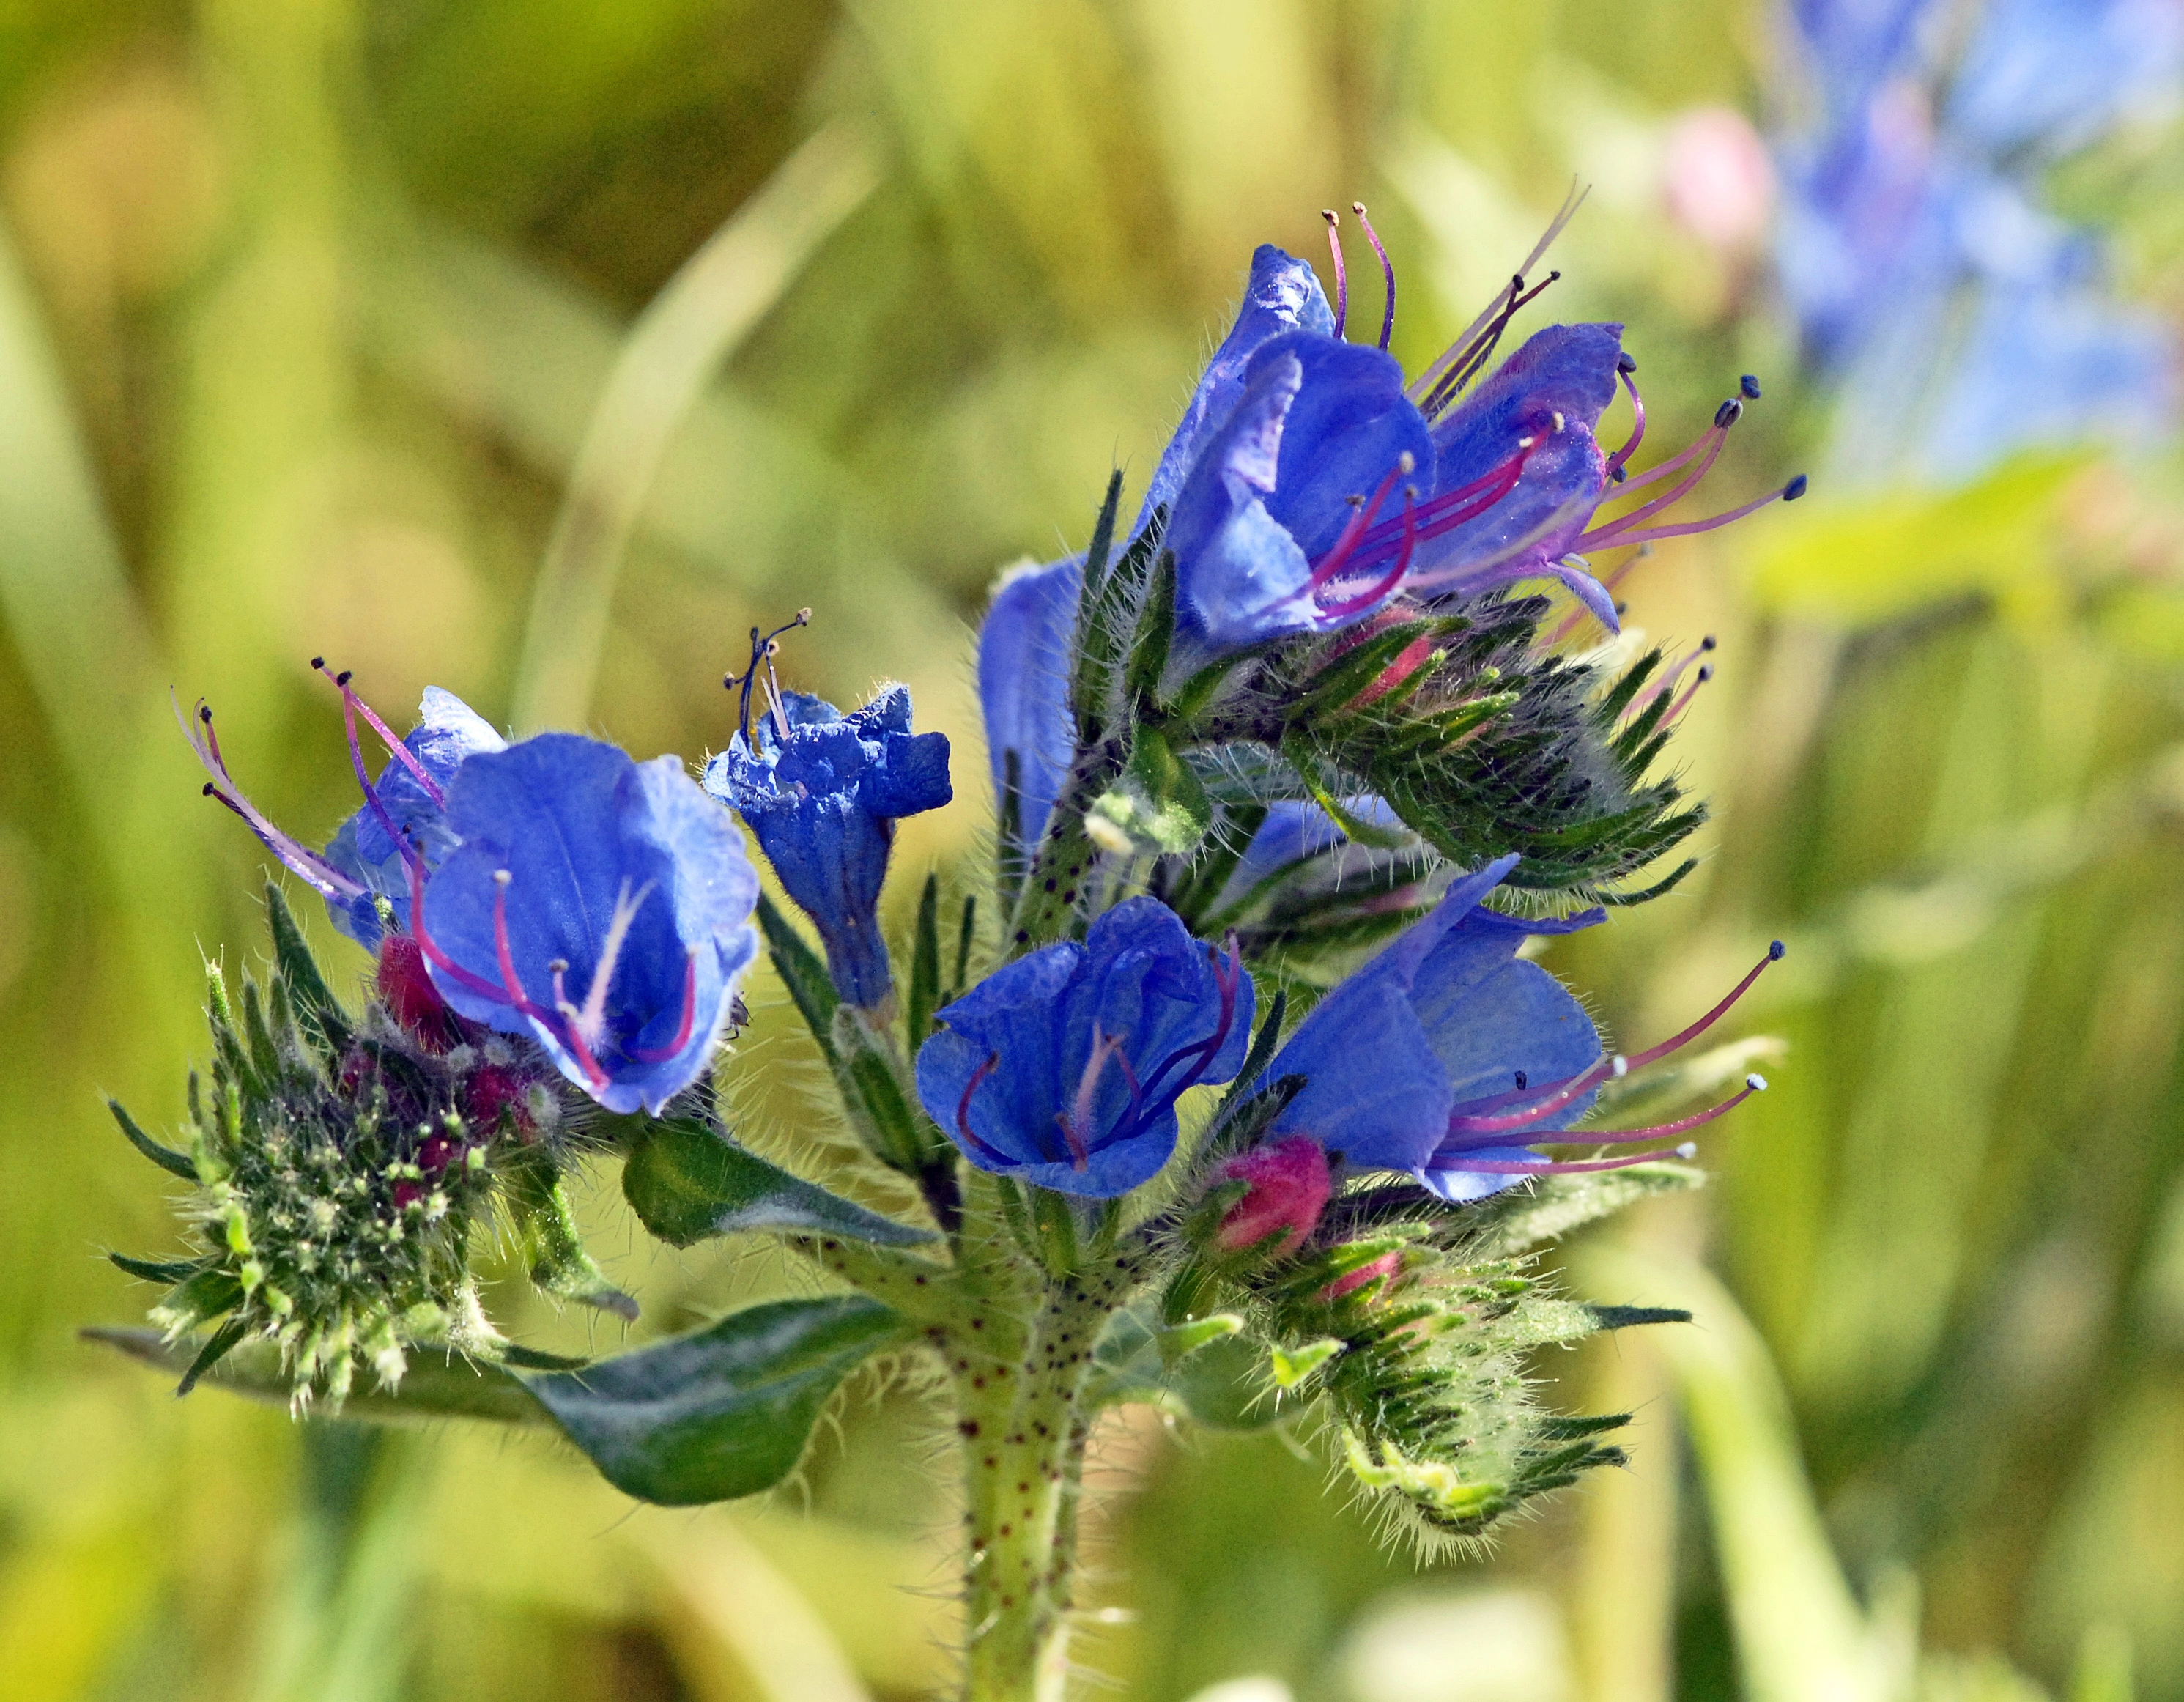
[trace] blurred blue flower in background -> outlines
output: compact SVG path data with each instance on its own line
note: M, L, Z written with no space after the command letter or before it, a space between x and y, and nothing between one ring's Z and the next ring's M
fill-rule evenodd
M1084 942L1058 942L1004 966L938 1013L944 1027L924 1044L916 1058L917 1092L928 1113L978 1168L1082 1197L1112 1198L1139 1186L1162 1169L1178 1135L1175 1101L1192 1085L1227 1082L1243 1064L1254 1012L1253 983L1238 960L1193 939L1178 916L1155 899L1139 897L1109 910L1093 923Z
M891 973L876 912L898 818L946 805L952 798L945 734L912 733L911 695L905 685L889 685L869 704L847 715L816 696L789 690L780 692L773 710L733 736L729 747L712 758L705 773L705 790L735 808L753 829L789 896L812 918L824 943L831 979L844 1002L866 1009L882 1007L892 991Z
M2098 437L2126 441L2158 433L2176 410L2176 340L2158 318L2114 299L2099 240L2042 209L2040 176L2055 161L2100 139L2131 114L2174 103L2184 90L2184 9L2173 0L1997 0L1984 10L1959 53L1947 50L1948 9L1936 0L1794 0L1787 57L1797 81L1774 145L1786 196L1777 252L1783 289L1815 367L1836 381L1843 397L1836 427L1836 472L1875 483L1908 468L1938 482L1966 482L2015 450Z

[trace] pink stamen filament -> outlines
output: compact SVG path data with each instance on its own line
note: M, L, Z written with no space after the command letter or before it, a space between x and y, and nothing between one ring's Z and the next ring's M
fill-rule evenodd
M1081 1173L1089 1168L1095 1092L1110 1060L1120 1062L1131 1096L1131 1109L1134 1113L1141 1097L1141 1090L1123 1052L1125 1042L1122 1037L1104 1035L1095 1022L1092 1033L1093 1044L1070 1109L1055 1115L1071 1153L1073 1169Z
M1664 720L1672 723L1678 719L1692 701L1701 687L1709 682L1713 676L1711 664L1700 667L1694 678L1671 706Z
M1336 284L1336 301L1332 336L1338 341L1344 339L1347 308L1347 285L1346 261L1339 234L1339 216L1334 209L1327 209L1322 215L1327 224Z
M631 1055L643 1063L659 1063L675 1057L688 1045L694 1031L696 1007L697 968L699 948L693 947L687 952L680 1020L675 1036L666 1046L660 1048L632 1048Z
M1774 502L1788 499L1791 486L1786 485L1733 509L1702 520L1648 528L1637 531L1622 531L1613 539L1594 539L1596 545L1642 544L1707 532L1734 522ZM1613 522L1609 530L1617 530L1639 516L1634 515L1621 522ZM1580 546L1587 541L1580 538Z
M1218 1054L1232 1030L1238 1006L1242 974L1239 943L1233 929L1226 940L1226 954L1212 952L1212 968L1221 1002L1216 1028L1206 1041L1173 1053L1155 1070L1147 1091L1162 1095L1170 1102L1196 1083ZM1183 1079L1171 1090L1165 1085L1168 1073L1190 1059Z
M327 671L323 657L312 658L313 669L327 674L344 697L345 708L360 714L386 745L393 757L408 769L437 807L445 808L444 791L408 746L350 687L351 672L345 671L335 676Z
M454 961L443 951L431 936L425 918L425 883L422 869L413 862L409 868L411 907L410 931L428 963L446 974L460 985L476 995L503 1003L508 1002L506 990ZM517 1007L523 1014L543 1016L544 1013Z
M998 1067L1000 1061L999 1052L994 1052L974 1069L961 1097L956 1119L956 1130L968 1146L976 1148L1002 1165L1013 1166L1016 1161L980 1138L968 1124L968 1113L972 1097L982 1084Z
M421 858L386 807L370 780L361 753L356 723L355 699L344 688L343 697L345 728L354 771L361 791L379 824L408 865L421 865Z
M1646 541L1641 538L1620 536L1630 529L1643 524L1689 494L1711 470L1726 441L1727 431L1708 428L1711 440L1696 466L1684 475L1668 492L1614 519L1604 522L1581 535L1571 547L1580 552L1590 548L1607 548L1618 542L1633 543ZM1629 493L1628 485L1602 500L1615 499Z
M1669 1123L1630 1130L1609 1131L1569 1130L1544 1131L1537 1137L1537 1144L1580 1144L1607 1147L1630 1145L1685 1134L1719 1119L1758 1092L1767 1090L1763 1077L1748 1074L1741 1089L1727 1099L1696 1113Z
M1447 1123L1450 1134L1485 1135L1503 1133L1528 1127L1603 1084L1673 1053L1708 1030L1736 1004L1769 966L1785 954L1780 940L1772 943L1769 951L1719 1002L1696 1021L1668 1040L1634 1056L1610 1056L1581 1074L1552 1085L1555 1091L1521 1112L1499 1116L1452 1115Z
M1634 430L1628 441L1609 458L1606 471L1612 483L1618 472L1626 464L1642 442L1646 425L1646 410L1632 372L1618 367L1618 375L1630 398L1635 416Z
M1415 490L1406 487L1401 549L1390 569L1378 581L1353 595L1318 604L1323 615L1332 619L1345 619L1375 606L1393 594L1411 567L1417 541Z
M1709 426L1693 443L1669 460L1656 464L1642 472L1630 477L1613 492L1611 500L1625 497L1680 471L1696 457L1712 449L1718 451L1719 440L1726 435L1724 430Z
M1353 209L1379 262L1383 272L1385 293L1384 315L1377 346L1383 353L1389 348L1396 311L1396 281L1391 262L1368 215L1364 203L1353 202Z
M1641 712L1663 694L1672 689L1677 680L1702 656L1717 648L1715 639L1709 635L1696 646L1668 667L1638 695L1626 709L1624 719L1629 719Z
M1368 501L1356 508L1333 544L1312 567L1304 594L1312 594L1345 570L1349 560L1368 533L1382 503L1400 477L1407 477L1415 466L1407 450L1399 456L1397 466L1385 476Z
M1400 554L1407 554L1420 544L1478 517L1507 497L1520 480L1524 466L1541 440L1536 436L1520 439L1518 451L1483 475L1452 490L1437 494L1412 512L1407 504L1402 520L1373 527L1359 541L1354 553L1363 559L1350 565L1354 572L1380 556L1383 550L1392 544Z
M220 753L210 710L201 700L197 706L198 720L206 731L201 740L170 695L176 717L201 766L214 778L204 787L204 795L213 797L237 815L280 861L325 896L347 901L364 896L367 890L276 827L255 807L232 779Z
M510 870L495 870L494 929L496 954L505 1002L524 1016L552 1029L551 1017L528 997L514 965L506 911L507 891L513 880ZM560 996L560 969L554 969L556 1009L562 1019L563 1040L594 1087L604 1087L610 1079L595 1061L579 1027L577 1010Z
M1652 1161L1695 1157L1696 1147L1687 1145L1614 1158L1586 1161L1552 1161L1525 1162L1457 1158L1443 1162L1438 1156L1425 1167L1432 1170L1504 1175L1574 1174L1610 1170Z

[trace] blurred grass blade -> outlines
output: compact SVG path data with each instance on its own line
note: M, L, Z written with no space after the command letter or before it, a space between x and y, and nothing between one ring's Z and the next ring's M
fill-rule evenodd
M0 614L86 813L103 808L115 787L113 756L116 730L137 724L148 684L159 673L155 642L128 578L36 301L3 226L0 228L0 463L8 472L0 483ZM116 835L92 836L111 860L122 853Z
M877 186L879 170L870 144L844 121L814 135L678 271L632 326L583 439L539 571L518 672L513 716L518 728L580 724L587 712L620 563L647 494L675 432L719 366L774 304L802 264Z
M1596 1246L1574 1264L1580 1283L1588 1292L1627 1293L1691 1310L1695 1325L1648 1333L1646 1344L1664 1354L1674 1373L1709 1513L1749 1702L1892 1702L1899 1693L1831 1549L1801 1459L1788 1403L1764 1343L1725 1288L1704 1269L1617 1246Z

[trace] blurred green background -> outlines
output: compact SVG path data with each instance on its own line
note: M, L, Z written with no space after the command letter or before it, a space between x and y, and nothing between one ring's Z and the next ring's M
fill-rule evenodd
M1570 1248L1571 1280L1600 1299L1691 1304L1700 1320L1542 1363L1567 1404L1635 1409L1635 1457L1463 1566L1383 1554L1310 1446L1284 1436L1176 1437L1140 1410L1101 1432L1084 1666L1149 1701L1563 1702L2184 1698L2184 534L2178 452L2019 459L1969 491L1830 493L1824 449L1831 399L1800 376L1755 230L1676 218L1671 176L1694 109L1758 114L1775 45L1761 0L205 0L0 3L0 1693L12 1699L897 1699L930 1694L950 1671L946 1465L914 1392L865 1384L790 1491L755 1508L637 1511L544 1439L451 1428L370 1437L168 1387L75 1341L78 1324L136 1322L148 1295L99 1256L174 1246L162 1180L114 1136L99 1096L171 1123L199 1030L199 955L259 951L259 847L198 792L166 692L212 698L237 776L276 819L318 837L354 805L335 700L306 664L322 650L398 721L429 681L523 730L563 724L694 758L722 741L742 631L814 605L783 671L839 700L894 676L956 742L959 805L905 830L899 868L970 868L985 830L969 638L996 569L1081 543L1112 464L1141 482L1261 239L1319 255L1321 206L1367 199L1400 265L1397 350L1415 368L1473 315L1578 176L1594 193L1557 251L1557 315L1627 320L1661 444L1684 442L1745 370L1769 380L1709 488L1730 501L1811 460L1811 500L1659 551L1627 583L1631 622L1661 640L1722 639L1680 756L1719 812L1684 889L1555 952L1617 1035L1651 1037L1702 1009L1774 934L1793 949L1739 1015L1778 1089L1709 1133L1715 1183ZM2184 320L2184 152L2175 126L2135 126L2058 177L2058 204L2111 230L2130 293ZM798 1278L749 1250L662 1252L630 1225L610 1174L590 1183L595 1247L660 1332ZM744 1133L792 1151L821 1083L764 979L734 1102ZM611 1346L620 1325L552 1313L510 1281L491 1297L502 1320L541 1345Z

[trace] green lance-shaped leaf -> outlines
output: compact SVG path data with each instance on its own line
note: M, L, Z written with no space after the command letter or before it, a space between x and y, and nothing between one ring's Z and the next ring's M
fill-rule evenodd
M116 1099L108 1099L108 1107L127 1140L145 1157L170 1173L192 1183L199 1180L198 1167L190 1157L164 1146L146 1134Z
M346 1047L353 1034L347 1015L332 993L279 886L270 883L266 889L267 909L277 972L299 1023L318 1043L322 1055L331 1057Z
M638 1134L622 1173L622 1189L630 1204L651 1233L675 1247L688 1247L709 1237L744 1232L813 1234L885 1245L906 1245L935 1239L930 1231L899 1223L832 1193L760 1158L696 1118L649 1121Z
M605 1359L581 1372L526 1376L524 1384L609 1481L635 1498L669 1506L697 1504L749 1496L777 1484L794 1469L824 1404L844 1378L869 1355L900 1337L904 1325L893 1311L861 1296L769 1303L733 1314L709 1329Z
M773 965L830 1065L837 1063L833 1037L835 1012L841 1002L823 963L767 895L761 893L757 901L757 915Z
M937 874L928 873L922 890L915 930L913 957L905 1028L907 1047L913 1056L931 1030L933 1013L940 1002L940 948L939 923L939 883Z
M340 1409L342 1420L380 1423L422 1423L450 1417L467 1417L524 1425L544 1425L546 1415L517 1378L503 1368L432 1347L412 1345L408 1350L409 1366L398 1387L386 1389L369 1376L358 1379ZM289 1407L294 1392L294 1377L281 1364L280 1350L274 1342L262 1339L236 1344L202 1375L203 1384L271 1404ZM139 1362L181 1376L201 1354L198 1343L169 1343L159 1331L147 1329L91 1328L80 1332L84 1339L110 1346Z

